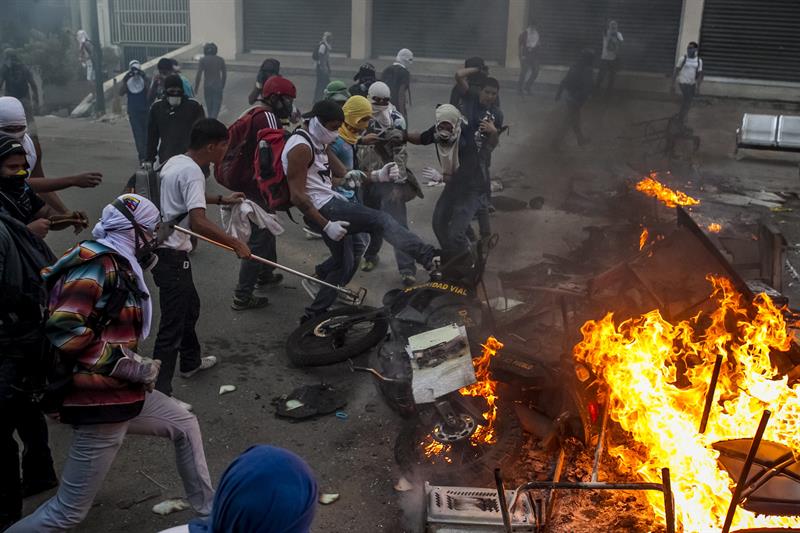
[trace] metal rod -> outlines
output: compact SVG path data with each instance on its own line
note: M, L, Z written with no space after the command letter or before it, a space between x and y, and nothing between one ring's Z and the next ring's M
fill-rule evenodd
M407 380L386 377L384 376L374 368L367 367L355 366L352 359L348 359L348 361L350 368L352 372L359 371L366 372L371 374L382 381L386 382L390 382L407 383Z
M356 301L359 299L359 294L349 289L337 286L280 264L255 255L251 255L250 259L295 275L307 280L335 290L346 295ZM229 251L235 251L231 247L187 229L176 225L174 230L197 238L216 246Z
M519 487L519 491L543 489L560 489L583 490L647 490L662 491L663 487L661 483L617 483L595 482L561 482L535 481L523 484Z
M554 490L550 490L547 495L545 515L545 522L546 524L550 522L554 513L557 500L557 492ZM553 482L560 482L566 457L566 453L563 447L560 447L559 454L556 462L556 466L553 475Z
M676 529L673 496L671 486L671 480L669 468L662 468L662 490L664 498L665 510L666 533L675 533Z
M750 481L748 488L742 491L741 499L745 500L752 494L773 478L782 473L789 467L798 462L793 456L768 470L764 471L759 475L754 476L754 479Z
M502 478L500 468L495 468L494 474L498 495L499 504L506 533L512 533L511 520L505 494L504 484Z
M706 395L704 408L699 429L699 433L702 434L705 432L713 403L715 392L721 369L723 358L722 354L717 354L708 390Z
M743 465L743 467L733 493L727 512L721 533L729 533L736 509L741 499L741 494L745 487L749 473L764 434L769 419L772 413L768 410L764 410L760 422Z
M600 460L602 455L604 443L605 434L609 417L610 397L607 396L601 428L601 431L598 439L598 443L595 452L591 481L596 483L598 480Z

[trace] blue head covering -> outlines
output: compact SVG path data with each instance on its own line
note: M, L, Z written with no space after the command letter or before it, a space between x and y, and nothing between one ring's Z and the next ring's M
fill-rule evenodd
M300 457L289 451L268 445L258 445L252 447L235 459L223 474L214 499L211 516L205 519L192 520L189 525L189 533L308 533L314 517L318 495L317 483L309 466Z

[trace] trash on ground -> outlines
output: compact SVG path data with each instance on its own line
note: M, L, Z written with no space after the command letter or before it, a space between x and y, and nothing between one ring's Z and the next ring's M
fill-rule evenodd
M152 511L156 514L163 516L166 516L173 513L189 509L190 507L189 503L185 500L181 499L170 499L161 502L152 507Z
M219 395L222 395L236 390L236 386L232 385L221 385L219 391Z
M319 503L323 505L329 505L335 502L339 499L340 495L337 493L322 493L319 497Z

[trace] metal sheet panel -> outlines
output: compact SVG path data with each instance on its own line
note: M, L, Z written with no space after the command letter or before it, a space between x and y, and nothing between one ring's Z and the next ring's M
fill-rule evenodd
M794 0L705 0L700 42L700 54L704 61L704 68L706 75L726 77L794 82L800 82L800 3Z
M417 57L463 59L473 56L480 56L487 60L501 63L505 62L506 38L508 19L508 0L406 0L401 2L387 0L374 2L372 43L374 56L394 56L400 48L410 48Z
M333 52L349 54L351 29L351 0L346 0L244 0L243 10L244 50L302 51L308 53L309 61L315 46L319 43L323 32L330 31L334 34L333 41Z
M619 29L625 40L619 56L620 63L619 68L624 70L671 73L675 57L683 0L532 0L531 16L536 22L541 38L541 59L544 64L557 65L570 65L575 61L583 48L591 48L596 52L598 59L602 51L602 37L608 21L615 20L619 23Z

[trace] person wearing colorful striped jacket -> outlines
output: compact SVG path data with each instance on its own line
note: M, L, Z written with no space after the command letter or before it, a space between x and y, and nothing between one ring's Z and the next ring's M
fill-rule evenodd
M92 232L96 240L83 241L67 252L54 265L43 270L42 275L50 289L49 316L45 329L47 337L57 350L64 367L73 369L62 399L56 406L58 419L73 426L74 433L57 494L7 531L12 533L65 531L74 528L85 518L126 435L135 434L168 437L175 443L178 470L190 505L201 515L209 515L214 497L197 419L172 399L153 389L161 362L139 356L136 352L138 342L147 337L150 329L152 308L141 264L150 259L160 215L154 204L142 196L126 193L104 208L101 219Z

